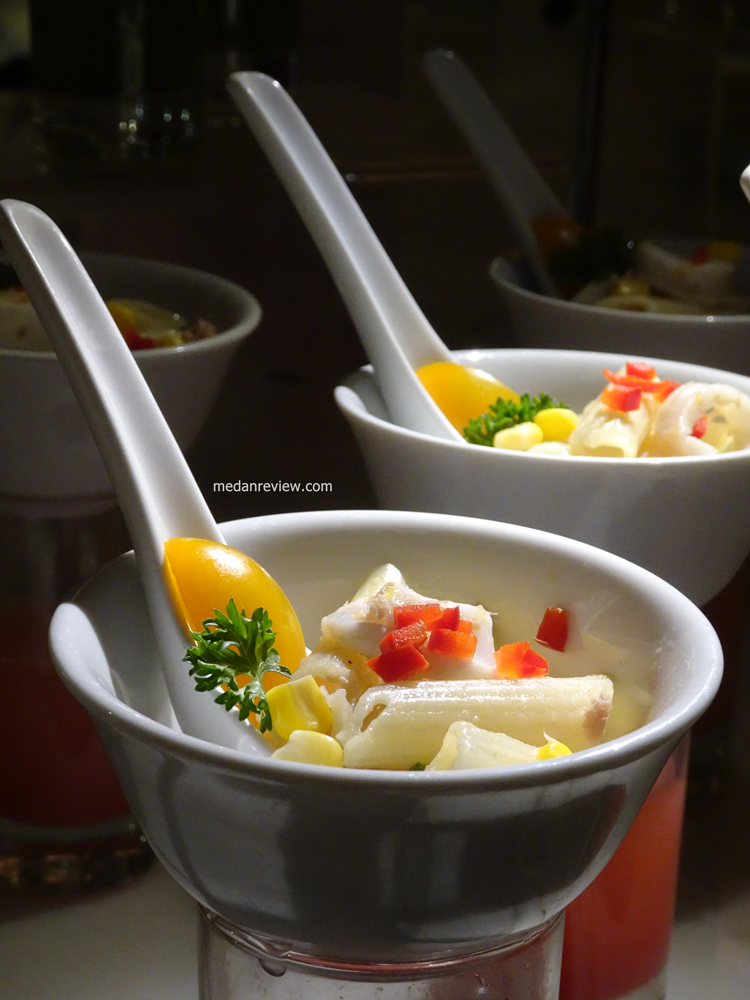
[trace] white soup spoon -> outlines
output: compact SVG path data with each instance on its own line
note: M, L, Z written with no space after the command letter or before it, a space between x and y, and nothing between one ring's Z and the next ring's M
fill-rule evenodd
M449 440L467 443L431 398L414 371L433 362L454 363L454 359L417 304L320 141L294 102L277 81L255 71L233 74L226 85L254 135L276 171L316 243L350 312L386 403L395 422L407 428Z
M425 74L442 103L481 165L500 202L526 261L541 292L549 296L559 297L559 293L548 270L531 224L533 220L543 215L564 216L570 215L548 186L496 106L465 63L452 51L438 49L427 53L422 63Z
M239 720L236 712L226 712L205 695L197 693L187 664L182 661L189 640L170 597L164 572L164 544L174 537L198 538L223 543L223 537L142 374L108 310L85 269L59 228L36 207L19 201L0 201L0 237L78 398L104 460L130 532L158 646L166 685L177 721L184 733L246 752L270 756L272 749L255 728Z

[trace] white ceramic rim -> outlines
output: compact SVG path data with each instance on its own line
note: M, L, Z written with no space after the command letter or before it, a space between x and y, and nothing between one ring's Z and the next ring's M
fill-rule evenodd
M245 314L241 320L225 330L220 330L216 336L182 345L161 347L133 352L139 363L149 364L148 358L158 359L184 353L199 353L215 349L217 344L241 340L258 325L262 317L262 309L257 298L241 286L215 274L190 267L152 259L112 254L93 254L81 253L81 260L86 268L88 262L119 262L141 266L152 265L162 272L187 282L199 282L203 285L212 285L216 292L223 293L243 307ZM50 364L58 364L57 356L54 351L27 350L0 346L0 357L26 358Z
M350 510L346 511L314 511L271 515L225 523L231 537L231 526L249 521L270 526L283 535L283 521L293 520L294 532L340 527L342 516L355 527L361 522L363 528L411 527L421 533L428 525L474 536L478 531L515 542L541 543L559 556L584 559L605 574L622 579L641 597L655 596L663 612L670 606L692 618L695 638L702 632L709 665L702 688L678 696L668 718L658 718L623 736L599 746L567 756L510 767L447 772L378 771L349 768L331 768L251 756L178 732L124 704L101 684L85 685L64 669L65 681L84 705L93 707L97 716L106 716L106 723L132 737L180 755L233 773L252 774L261 780L279 780L284 774L291 780L340 783L365 782L425 795L486 790L487 785L508 789L548 785L623 766L663 746L672 747L706 709L717 692L722 675L723 656L718 637L700 610L674 587L643 568L593 546L544 531L500 522L446 514ZM53 655L57 633L64 634L68 627L64 619L72 605L63 603L54 614L50 630ZM613 748L618 749L617 760L602 765L602 759L612 755ZM112 565L135 558L132 552L120 556ZM92 580L108 570L105 566Z
M671 468L684 464L692 465L703 462L741 462L750 460L750 448L714 455L621 458L593 456L541 454L528 455L508 449L500 449L440 439L425 433L408 429L371 413L351 386L343 382L333 392L339 405L354 418L379 428L386 427L393 433L417 440L425 440L453 449L463 449L468 446L496 456L490 460L508 462L549 461L600 465L607 462L612 469L631 469L645 466L654 467L665 465ZM543 355L552 361L557 355L564 359L573 355L583 358L597 358L613 369L632 359L629 355L601 352L535 348L483 348L452 352L459 362L480 367L483 356L489 354L531 358ZM678 365L696 372L695 381L712 382L726 381L728 375L733 383L740 380L747 384L744 391L750 396L750 377L694 364L638 355L637 360L649 363L658 369L660 365ZM370 364L358 370L374 376L374 369ZM361 405L352 406L349 393L359 399Z
M604 320L610 320L616 323L632 322L635 316L640 324L670 324L682 326L687 324L697 327L707 326L714 327L746 325L750 337L750 313L701 315L687 314L669 314L648 312L638 313L576 302L544 295L507 280L502 273L502 268L510 263L508 257L501 255L491 261L488 270L491 280L507 294L536 303L543 302L547 308L595 315Z

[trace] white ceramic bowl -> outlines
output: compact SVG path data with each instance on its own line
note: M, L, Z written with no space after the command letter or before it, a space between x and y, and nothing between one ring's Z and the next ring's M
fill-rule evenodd
M750 487L750 450L704 458L626 459L537 456L444 441L398 427L390 421L370 370L362 369L336 389L336 400L358 439L379 504L392 509L436 511L496 519L543 529L599 546L654 571L702 606L730 581L750 549L750 510L746 501ZM545 391L578 410L598 395L604 385L603 368L616 369L629 359L642 359L641 355L617 355L587 352L532 350L487 350L455 353L456 359L487 370L520 393ZM653 360L659 374L683 382L691 380L728 383L750 394L750 377L662 360Z
M65 683L92 714L136 817L163 864L193 896L231 924L243 928L270 956L312 955L331 960L399 963L476 953L497 947L507 936L539 925L563 908L591 880L615 850L675 744L711 701L721 676L721 649L712 628L692 603L665 582L609 553L543 532L476 519L400 512L325 511L262 517L223 525L228 542L258 558L291 597L309 642L317 641L321 616L345 601L375 565L395 560L414 587L435 596L485 604L489 609L516 608L536 619L547 605L563 602L592 637L621 648L611 669L640 677L656 698L650 720L636 731L583 753L517 767L458 772L382 772L324 768L251 757L182 734L162 715L163 694L154 641L132 553L120 558L87 583L72 603L58 608L51 626L51 648Z
M81 259L103 297L127 297L143 299L176 311L192 320L202 318L217 324L219 336L178 347L158 348L133 353L181 448L187 448L204 422L237 348L261 320L261 309L256 299L242 288L218 276L168 263L119 256L82 254ZM0 346L0 496L18 498L68 498L112 495L113 490L93 438L55 354Z
M684 316L636 313L579 304L542 295L526 287L523 271L503 257L498 257L490 264L490 276L501 297L508 325L518 345L524 347L602 351L669 358L750 375L750 315ZM750 295L750 249L746 249L738 266L736 281L738 290ZM698 241L656 241L664 247L689 256Z

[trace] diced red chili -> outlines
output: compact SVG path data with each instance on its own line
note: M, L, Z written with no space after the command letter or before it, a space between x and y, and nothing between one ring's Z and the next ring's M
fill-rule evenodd
M656 369L645 362L626 362L626 372L628 375L635 376L649 380L656 380Z
M638 409L641 401L641 390L620 385L611 385L603 390L600 398L603 403L613 409L622 412L630 412Z
M394 621L396 628L400 628L410 624L416 621L421 621L428 626L442 617L443 611L439 604L402 605L394 607Z
M565 609L557 607L548 607L545 612L536 636L536 640L549 648L562 652L565 648L568 636L568 615Z
M615 385L639 390L643 392L655 392L657 387L660 383L652 379L646 378L642 376L630 374L622 374L605 369L604 368L603 373L608 381Z
M398 629L415 621L422 621L430 632L436 628L445 628L453 630L457 629L460 619L460 612L458 606L454 606L443 609L438 604L426 604L422 605L407 605L394 608L394 621Z
M546 659L530 647L530 643L526 642L508 644L495 651L494 657L498 675L505 679L519 679L538 676L545 676L548 672L548 664Z
M465 620L459 620L456 630L463 633L470 634L473 632L472 623Z
M655 397L658 401L662 402L673 392L681 386L681 383L675 381L670 379L664 379L656 384Z
M453 606L444 610L440 618L428 626L430 630L437 629L445 629L456 630L460 620L460 612L458 606Z
M122 335L129 349L134 351L135 350L148 349L156 347L156 342L150 338L142 336L138 331L133 328L127 328L122 331Z
M414 645L404 645L368 661L368 666L372 669L387 683L393 683L407 678L423 671L429 667L429 662Z
M709 419L708 415L704 414L697 420L693 426L691 435L699 439L703 438L707 430L709 423Z
M477 640L474 635L454 630L442 628L435 628L430 634L426 649L432 652L463 658L472 658L476 650Z
M387 634L379 644L382 653L389 652L406 645L420 646L427 640L428 632L424 622L418 620L406 626L393 630Z
M709 253L709 248L705 245L701 245L695 249L690 258L692 264L697 265L707 264L710 258Z

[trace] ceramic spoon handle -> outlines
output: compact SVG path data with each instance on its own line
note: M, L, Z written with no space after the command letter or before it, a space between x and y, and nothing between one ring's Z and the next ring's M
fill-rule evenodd
M228 89L292 199L325 260L354 321L388 407L396 423L451 440L461 440L414 375L414 369L432 362L454 360L416 303L320 141L292 99L276 81L260 73L246 72L230 76Z
M164 581L164 541L179 536L224 541L220 531L143 376L107 308L77 256L55 224L36 207L17 201L4 201L0 203L0 238L30 297L82 407L114 485L133 542L169 694L177 718L185 733L220 744L266 755L271 751L266 741L232 715L220 710L204 695L197 694L182 657L189 640L175 611Z
M536 217L544 214L569 215L552 192L498 110L464 62L452 52L436 49L424 56L423 67L426 75L459 130L477 158L497 195L523 253L542 292L556 298L559 294L548 272L530 224Z

